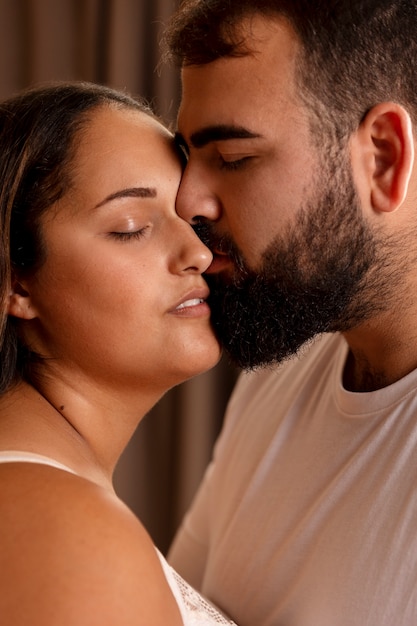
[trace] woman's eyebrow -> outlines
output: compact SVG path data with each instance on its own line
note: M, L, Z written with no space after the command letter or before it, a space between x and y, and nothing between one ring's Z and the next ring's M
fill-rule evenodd
M133 187L119 190L107 196L93 208L97 209L107 203L112 201L116 199L128 197L147 198L153 198L157 197L157 192L156 188L150 187Z

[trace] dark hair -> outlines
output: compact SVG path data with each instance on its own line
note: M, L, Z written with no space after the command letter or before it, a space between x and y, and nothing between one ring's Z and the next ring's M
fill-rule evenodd
M417 0L184 0L168 26L164 38L170 56L179 65L203 65L221 57L245 55L250 52L246 46L241 21L256 14L285 18L298 36L301 44L297 68L297 77L300 95L315 115L316 121L330 124L338 137L346 137L356 128L368 110L379 102L392 100L407 108L413 120L417 120Z
M152 115L147 106L124 93L102 86L81 82L71 83L54 83L29 89L0 103L0 235L1 239L0 264L1 305L0 330L0 393L4 392L14 383L23 378L30 378L33 363L39 361L39 357L20 341L16 326L16 320L7 314L7 304L13 279L35 272L43 262L45 255L40 224L41 215L66 193L71 188L71 167L76 145L76 139L89 120L88 113L97 107L112 106L137 110Z

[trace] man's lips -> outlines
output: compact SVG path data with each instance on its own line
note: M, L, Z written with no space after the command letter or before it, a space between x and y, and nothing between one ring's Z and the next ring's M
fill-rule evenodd
M213 274L222 272L227 270L231 271L234 265L232 259L226 254L221 252L213 251L213 258L212 262L205 272L205 274Z

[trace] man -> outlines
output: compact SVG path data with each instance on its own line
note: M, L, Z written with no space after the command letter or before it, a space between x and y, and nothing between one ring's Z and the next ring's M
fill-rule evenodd
M417 624L417 175L414 156L417 109L417 2L413 0L184 0L166 35L172 53L182 67L183 95L178 118L178 139L189 157L178 196L178 213L197 227L216 255L209 274L212 291L213 321L231 358L240 366L253 371L242 375L234 392L210 468L170 552L172 564L241 626L409 626Z

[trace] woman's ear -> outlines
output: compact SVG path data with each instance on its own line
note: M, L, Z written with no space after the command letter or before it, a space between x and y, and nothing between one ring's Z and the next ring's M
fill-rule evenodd
M406 198L414 161L414 147L411 118L403 107L395 103L388 102L376 105L366 115L359 128L353 136L351 142L352 165L356 174L355 180L360 187L359 192L363 201L365 195L373 210L379 212L391 212L399 208Z
M17 318L28 320L32 319L36 317L36 313L32 307L31 302L30 295L21 282L16 279L13 279L9 297L8 310L8 314Z

